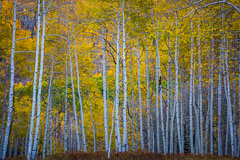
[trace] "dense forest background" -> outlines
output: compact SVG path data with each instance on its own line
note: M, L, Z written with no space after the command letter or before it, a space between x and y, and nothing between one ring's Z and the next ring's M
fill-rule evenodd
M179 1L173 0L50 0L1 0L0 8L0 147L2 160L8 157L26 156L27 160L40 156L44 159L46 155L77 151L88 152L106 151L110 157L110 152L141 151L155 152L165 154L188 153L204 155L211 154L220 156L227 155L238 158L240 154L240 24L240 0L204 1L184 0Z

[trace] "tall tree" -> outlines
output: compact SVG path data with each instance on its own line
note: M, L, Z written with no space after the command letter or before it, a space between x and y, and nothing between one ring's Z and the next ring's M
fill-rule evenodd
M11 56L11 62L10 73L11 71L10 80L9 97L9 104L8 109L7 122L5 131L4 142L2 147L2 151L1 158L4 159L6 158L6 154L9 140L10 133L12 121L12 119L14 111L13 103L14 93L14 62L15 44L15 40L16 28L17 4L17 0L15 0L14 3L14 9L13 13L14 15L13 22L12 39Z

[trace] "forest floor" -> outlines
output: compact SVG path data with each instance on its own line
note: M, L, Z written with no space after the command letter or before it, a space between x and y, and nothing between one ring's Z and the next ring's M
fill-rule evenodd
M197 155L186 154L166 155L159 154L155 153L147 152L127 152L123 153L111 153L111 155L110 159L113 160L213 160L228 160L233 159L230 157L221 157L210 155L203 156ZM46 157L46 160L107 160L107 153L105 152L88 153L78 152L72 152L74 153L58 154ZM16 160L14 159L22 160L26 158L24 157L20 157L16 158L9 158L12 160ZM40 156L38 159L42 159Z

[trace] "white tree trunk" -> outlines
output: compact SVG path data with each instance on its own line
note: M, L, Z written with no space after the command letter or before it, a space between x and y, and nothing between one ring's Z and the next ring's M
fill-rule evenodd
M222 94L222 64L223 66L222 61L223 56L222 58L222 56L224 51L224 47L223 45L225 44L221 43L220 53L219 60L219 74L218 89L218 156L222 156L223 155L222 152L222 137L221 122L221 110Z
M124 8L124 0L123 0L122 9L122 20L123 34L123 38L122 36L123 40L122 44L123 50L123 61L122 59L123 63L123 90L124 94L123 105L123 146L122 150L123 152L127 151L128 146L128 142L127 127L127 76L126 63L126 59L125 50L126 46L125 29L125 25Z
M70 64L71 82L72 90L73 102L73 106L74 118L76 130L77 146L77 150L80 151L80 141L78 129L78 119L76 109L76 104L75 95L74 86L73 75L72 62L71 51L70 40L70 36L69 27L68 29L68 46L69 52L68 50L69 54Z
M191 20L191 35L192 33L191 38L191 62L190 77L190 88L189 95L190 93L189 102L189 115L190 129L189 127L190 131L190 140L191 154L195 153L194 152L193 143L193 122L192 115L193 101L192 94L193 90L192 92L193 88L192 90L193 84L192 86L193 82L193 56L194 45L193 30L193 20Z
M167 101L166 116L166 150L168 154L168 139L169 131L168 133L169 125L169 113L170 101L169 86L169 75L170 69L169 62L170 64L169 59L169 54L170 50L169 45L169 34L168 37L168 59L167 74Z
M115 100L114 98L114 103L112 113L112 123L110 136L108 146L108 150L107 148L108 154L108 159L110 159L111 145L111 141L113 132L114 122L114 114L115 104Z
M157 49L156 54L156 128L157 144L157 152L160 153L160 130L159 115L159 73L158 68L159 58L157 57L159 57L158 53L159 55L158 48L158 39L156 39L156 45Z
M14 110L13 106L14 82L14 61L15 45L15 41L16 23L16 16L17 8L16 10L17 4L17 0L15 0L14 5L14 13L13 24L12 39L11 56L11 76L10 80L9 97L9 104L8 109L7 122L5 131L4 142L2 148L2 153L1 158L4 159L6 158L6 154L9 140L10 133L12 120Z
M41 108L41 100L42 82L43 74L44 56L44 52L45 34L45 18L46 14L45 7L45 0L42 1L43 13L43 20L42 33L41 50L40 70L39 73L38 91L37 100L37 114L36 116L37 120L36 124L34 140L32 151L32 158L33 160L36 156L37 152L37 148L39 140L39 130L40 126Z
M32 108L30 117L31 119L30 124L29 139L28 148L27 159L30 160L31 158L32 151L33 135L34 122L35 114L36 98L37 79L38 65L39 50L40 42L40 27L41 19L40 10L41 6L40 4L40 0L38 0L38 5L37 22L37 44L36 48L35 65L34 73L33 88L33 93L32 104Z
M214 58L214 48L213 50L214 46L213 39L212 40L212 49L213 49L212 53L212 57L211 72L211 85L210 94L211 92L210 101L210 153L213 154L213 101L214 99L213 100L214 92L213 94L214 86L214 75L213 77L214 73L212 72L214 72L213 68Z
M47 105L46 118L45 127L44 136L43 149L42 154L42 158L45 159L46 151L46 145L49 125L48 122L49 124L49 108L50 104L51 90L52 85L53 69L53 62L52 60L51 69L51 74L49 84L48 92L48 96L47 100L48 98ZM51 123L50 124L51 126Z
M121 144L120 130L119 117L119 69L120 63L119 65L120 55L120 16L118 11L117 14L117 53L116 70L116 74L115 91L116 106L115 115L115 129L116 137L117 143L116 141L118 148L117 146L117 150L120 152L122 151Z
M102 72L103 76L103 96L104 112L104 123L105 139L105 150L107 153L108 149L108 119L107 108L106 93L106 64L105 49L104 39L105 35L105 28L103 25L102 41L103 57L102 55L103 61L103 74Z
M151 135L150 130L150 108L149 110L150 106L150 93L149 78L149 67L148 60L148 56L147 45L146 48L146 63L145 61L146 65L146 73L147 89L147 135L148 147L148 151L151 151L151 137L150 133Z
M83 144L83 148L85 153L87 151L87 147L85 135L84 119L83 112L83 107L82 100L80 92L79 81L80 81L79 74L78 61L76 47L76 43L74 29L74 24L73 27L73 35L75 50L75 57L77 72L77 81L78 95L80 103L81 117L82 132Z
M175 48L175 93L174 104L176 109L176 113L177 127L178 141L179 149L180 153L183 153L181 141L180 125L179 114L179 108L178 91L179 86L178 81L178 70L179 72L178 63L178 36L176 33ZM177 11L176 13L176 17L175 15L176 20L175 18L176 27L176 29L178 25L177 22Z
M141 146L141 150L144 150L144 145L143 128L142 115L142 111L141 96L141 87L140 72L140 60L139 45L139 41L137 38L137 49L138 65L138 83L139 99L139 104L140 120L140 132Z
M230 132L231 145L232 157L235 157L234 140L233 130L232 115L231 97L230 90L229 78L228 71L228 39L227 41L227 45L225 53L225 66L226 68L224 74L225 78L225 82L223 83L226 83L227 93L226 92L227 100L227 108L228 120L229 124Z
M134 95L133 84L133 55L131 51L131 82L132 98L132 113L133 111L132 116L132 151L135 151L135 134L134 136L135 132L135 116L136 112L135 105Z
M199 29L198 45L199 45L198 52L198 84L199 100L199 109L200 115L199 113L200 119L199 118L200 124L200 154L204 155L203 154L203 146L204 148L203 139L203 120L202 116L203 118L202 103L202 83L201 78L202 80L201 69L201 45L200 28L200 19L199 17L198 31Z
M67 125L68 127L67 123L68 111L67 100L68 84L68 63L67 54L66 57L66 70L65 77L66 75L65 90L65 111L64 115L65 113L64 118L64 154L67 150Z

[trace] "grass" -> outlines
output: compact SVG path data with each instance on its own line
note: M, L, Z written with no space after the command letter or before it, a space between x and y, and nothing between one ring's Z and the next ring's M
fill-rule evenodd
M230 157L219 157L215 155L207 155L203 156L199 155L183 154L167 155L160 154L149 152L143 152L137 151L139 152L132 152L116 153L112 153L110 159L113 160L213 160L228 160L233 159ZM80 152L74 152L70 153L63 154L57 154L49 156L46 157L46 160L103 160L107 159L107 153L105 152L88 153ZM14 160L16 159L21 160L25 159L25 157L20 157L16 158L9 158L9 160ZM39 157L38 157L39 160L43 158Z

